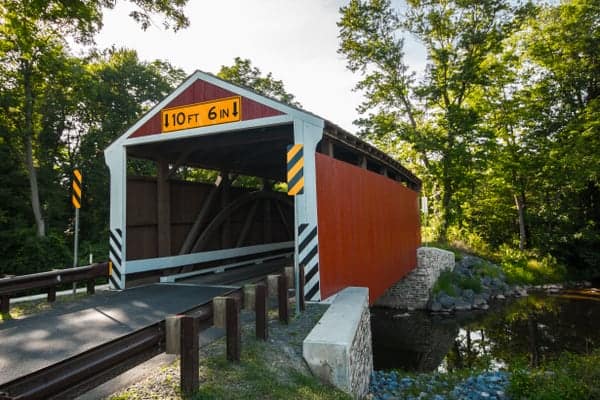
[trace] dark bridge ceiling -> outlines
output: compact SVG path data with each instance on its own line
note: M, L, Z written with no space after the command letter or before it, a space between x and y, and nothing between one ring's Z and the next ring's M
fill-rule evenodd
M227 171L244 175L255 176L282 181L286 181L286 156L287 146L293 142L292 124L279 126L216 134L189 138L137 145L128 147L128 156L138 158L154 160L165 159L177 167L184 165L212 170Z

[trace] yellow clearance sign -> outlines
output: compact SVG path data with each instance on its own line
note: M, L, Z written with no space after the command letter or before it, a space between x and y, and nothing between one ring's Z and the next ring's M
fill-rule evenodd
M240 121L241 119L241 96L236 96L228 98L165 109L161 112L162 121L161 124L161 132L166 133L174 131Z

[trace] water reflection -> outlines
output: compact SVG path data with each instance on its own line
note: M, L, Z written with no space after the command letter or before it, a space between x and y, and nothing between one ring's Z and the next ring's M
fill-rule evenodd
M528 360L533 367L548 359L554 358L562 352L587 353L600 345L600 291L596 289L565 291L555 296L537 294L495 306L484 312L471 312L449 317L433 316L423 312L404 313L393 310L372 308L372 323L375 369L398 368L411 371L431 371L436 370L449 371L466 367L490 367L494 369L503 368L509 361L519 358Z

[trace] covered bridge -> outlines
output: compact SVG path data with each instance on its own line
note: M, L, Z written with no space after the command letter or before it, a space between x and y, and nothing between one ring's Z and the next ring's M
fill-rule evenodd
M416 249L421 244L418 202L421 181L391 157L321 117L222 80L212 75L198 71L189 76L179 87L151 110L105 150L106 162L110 170L110 286L122 290L135 282L158 280L160 276L225 265L234 266L285 257L293 258L295 270L304 269L305 283L306 300L319 301L348 286L364 286L370 289L371 302L416 266ZM210 183L200 183L193 179L185 179L186 167L219 172L218 178ZM138 177L128 173L138 158L155 162L155 176ZM287 194L274 184L289 182ZM244 179L245 185L235 185Z

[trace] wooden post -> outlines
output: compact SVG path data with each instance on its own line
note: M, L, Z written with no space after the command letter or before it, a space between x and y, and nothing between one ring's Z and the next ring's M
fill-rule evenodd
M47 294L47 301L50 302L50 303L55 301L56 299L56 286L53 286L49 288Z
M170 204L170 186L168 178L169 174L169 164L167 160L162 159L157 162L158 169L157 184L157 220L158 242L158 257L171 256L171 247Z
M8 295L1 295L0 298L0 312L3 314L7 314L9 313L10 305L10 296Z
M88 295L92 295L95 294L95 280L93 279L91 279L87 281L87 293Z
M333 143L329 139L324 137L322 140L322 153L332 158L334 158L335 157Z
M221 209L225 208L229 204L230 200L230 188L231 182L230 177L228 172L222 173L223 179L221 195L220 201ZM225 220L222 225L221 236L221 244L222 248L229 248L231 243L233 242L231 231L231 219L229 215Z
M255 288L255 310L256 314L255 318L256 322L256 338L263 340L267 340L268 336L268 318L267 313L268 309L267 304L267 287L263 284L258 284Z
M241 357L241 338L240 315L240 308L239 299L232 297L228 297L226 300L226 336L227 358L228 361L239 362Z
M305 283L305 267L303 264L299 264L299 300L300 298L299 307L299 308L302 313L305 309L305 295L304 291Z
M187 397L191 395L199 389L199 340L198 336L199 332L197 318L185 315L181 317L180 342L180 382L181 392Z
M280 274L278 277L278 306L279 318L280 322L287 324L289 323L288 302L288 298L287 294L288 292L286 279L285 274Z
M367 164L368 166L367 158L364 156L362 156L360 160L360 167L363 169L368 169Z

